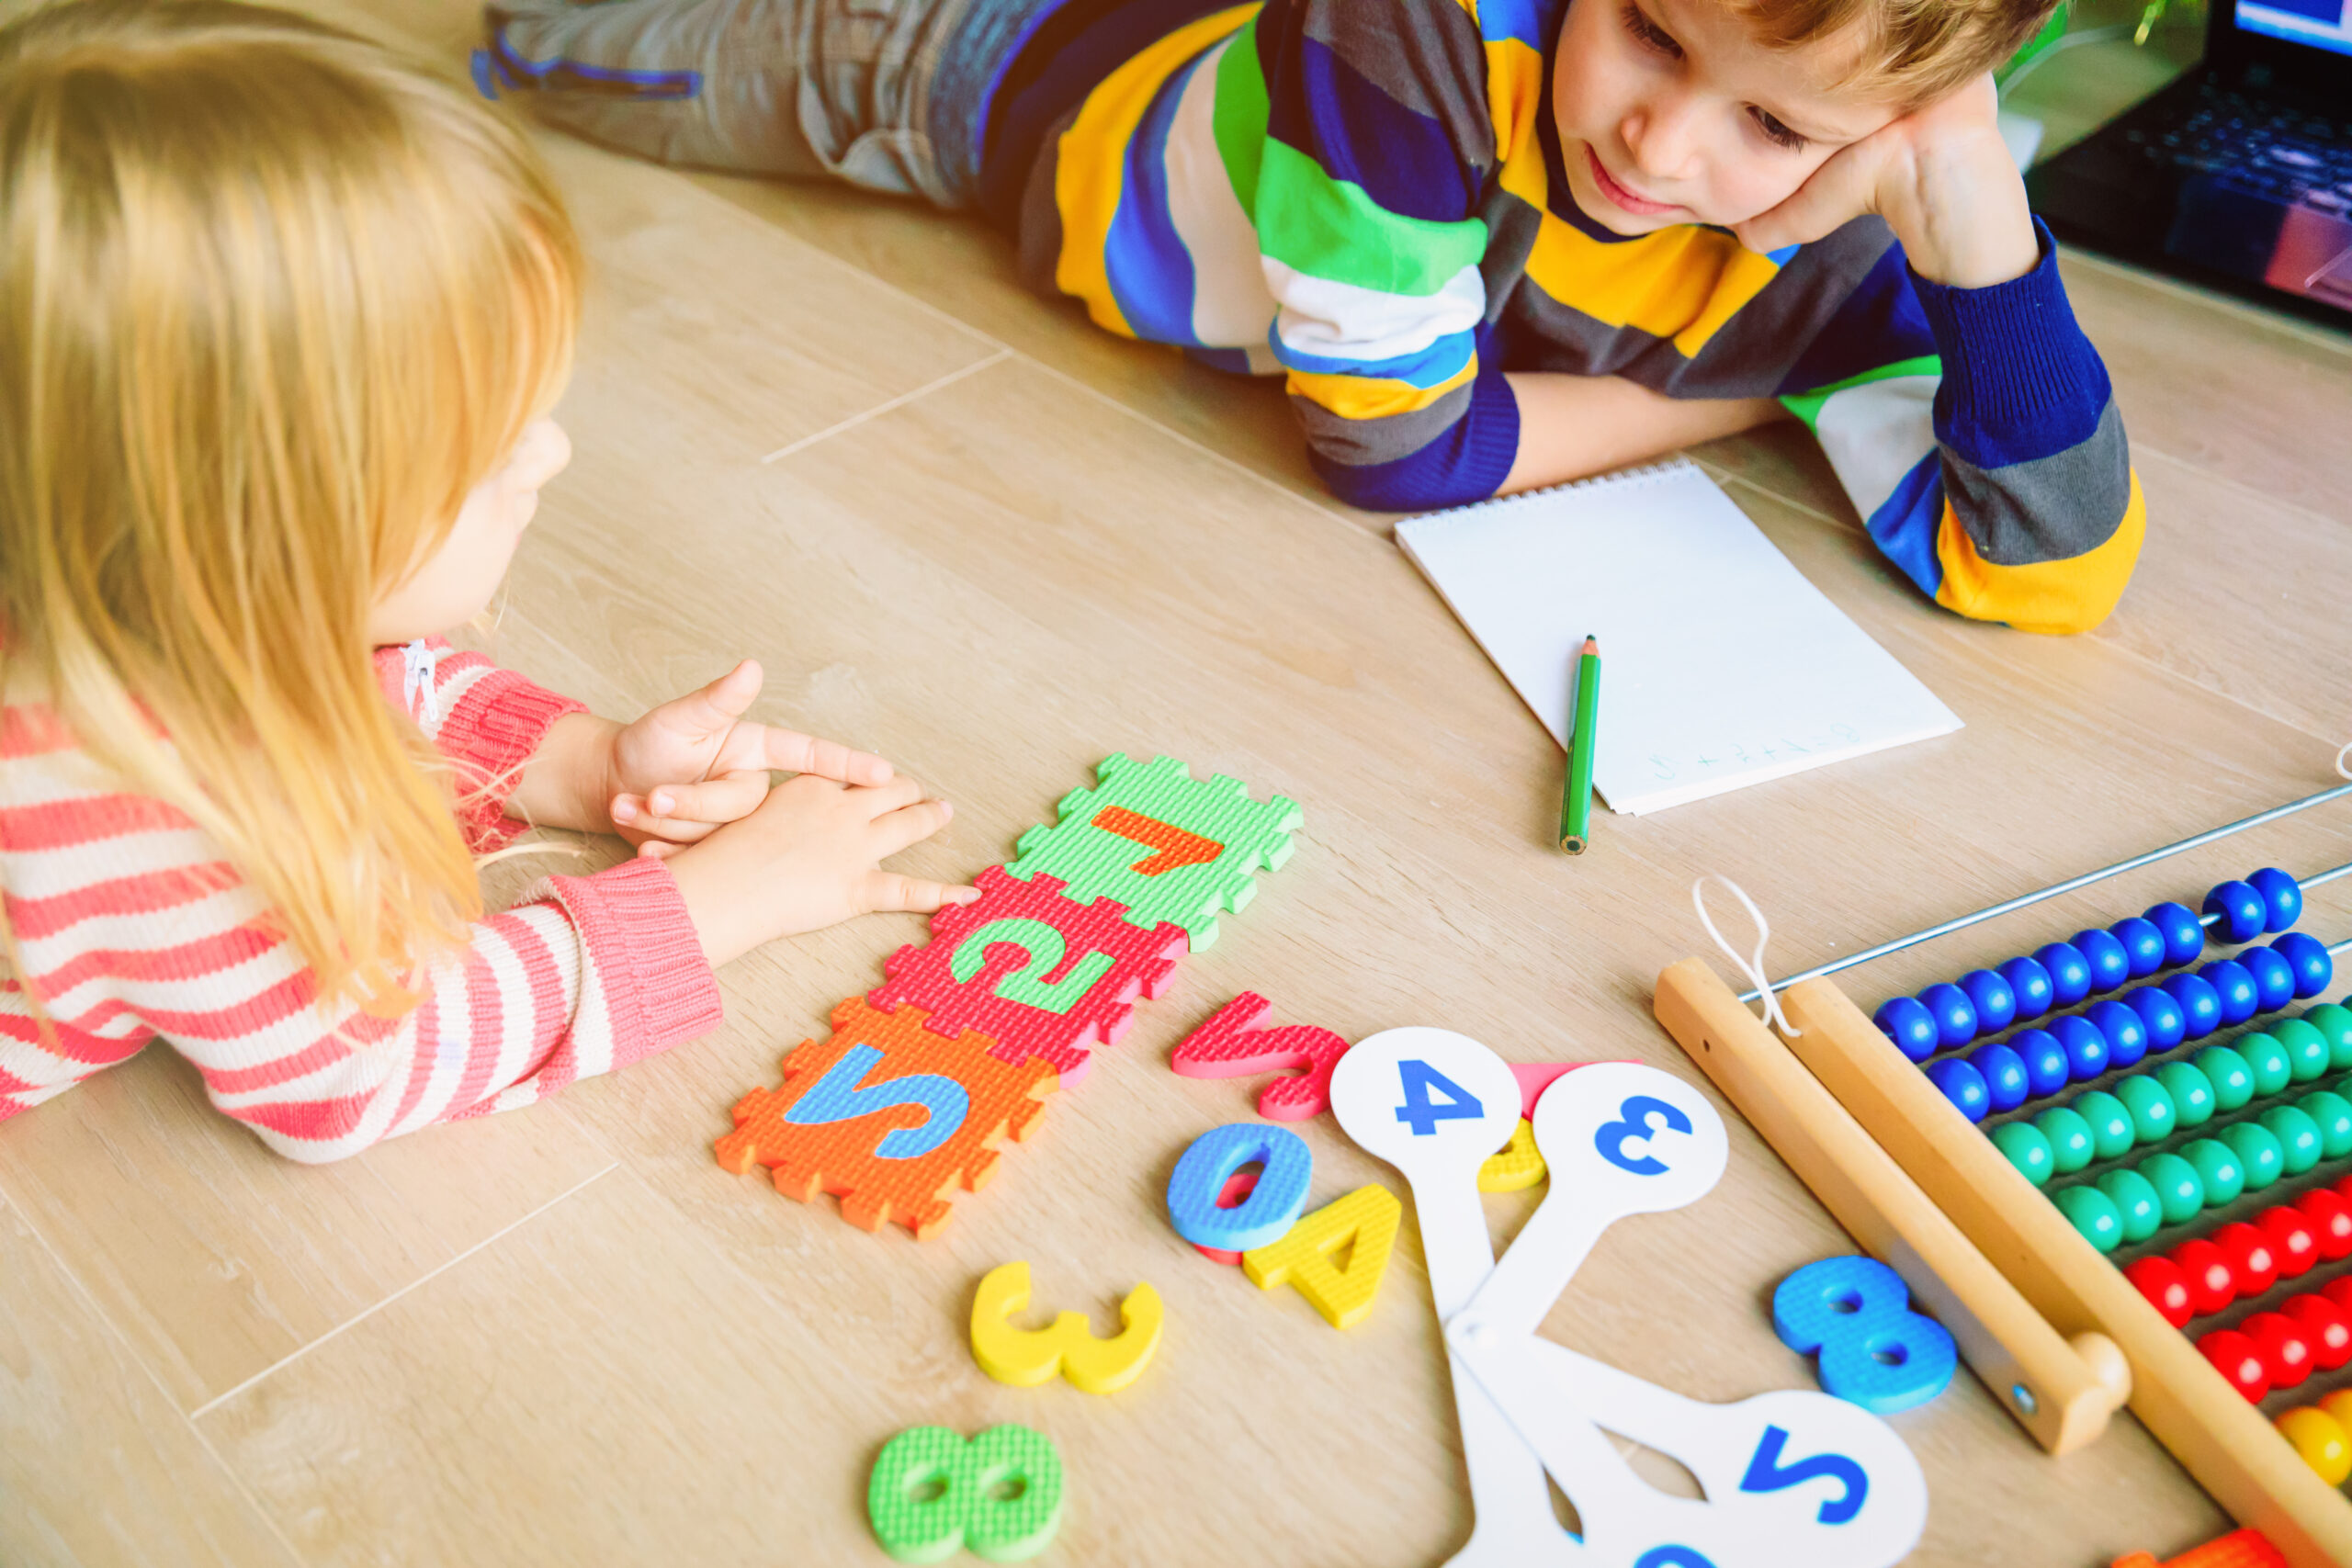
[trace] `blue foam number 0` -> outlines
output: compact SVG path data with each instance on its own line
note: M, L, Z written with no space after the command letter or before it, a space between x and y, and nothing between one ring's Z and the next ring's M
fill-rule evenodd
M1842 1454L1826 1453L1807 1458L1784 1467L1780 1462L1789 1434L1779 1426L1769 1426L1739 1483L1743 1493L1769 1493L1785 1490L1815 1479L1835 1479L1842 1484L1841 1495L1821 1502L1816 1517L1822 1524L1839 1525L1849 1521L1860 1513L1869 1490L1867 1474L1857 1461Z
M1440 1121L1461 1119L1481 1119L1485 1114L1481 1100L1420 1059L1404 1059L1397 1064L1405 1102L1395 1111L1397 1121L1408 1123L1415 1136L1432 1136ZM1433 1103L1430 1097L1433 1091L1445 1097L1445 1103Z
M1652 1155L1628 1156L1623 1148L1627 1142L1638 1139L1645 1141L1661 1129L1687 1134L1693 1133L1693 1123L1682 1110L1665 1100L1644 1094L1630 1097L1620 1106L1620 1120L1601 1125L1595 1134L1595 1145L1605 1160L1632 1174L1643 1176L1663 1175L1669 1168Z
M1822 1259L1793 1271L1775 1291L1772 1306L1775 1331L1785 1345L1802 1353L1819 1352L1819 1380L1826 1392L1882 1416L1906 1409L1933 1398L1950 1383L1957 1367L1956 1347L1948 1330L1910 1309L1908 1289L1894 1269L1872 1258L1850 1256Z
M934 1151L961 1127L969 1111L969 1092L953 1078L934 1074L910 1075L860 1088L860 1080L884 1059L880 1051L863 1043L849 1050L786 1112L785 1121L794 1125L813 1126L850 1121L902 1106L922 1106L928 1118L918 1126L891 1129L876 1145L875 1156L886 1159L913 1159Z
M1679 1545L1662 1545L1645 1551L1634 1562L1634 1568L1716 1568L1713 1561L1692 1548Z

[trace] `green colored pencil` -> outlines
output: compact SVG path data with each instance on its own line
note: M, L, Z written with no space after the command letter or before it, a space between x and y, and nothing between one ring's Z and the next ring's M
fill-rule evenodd
M1584 641L1577 666L1577 690L1560 819L1559 847L1568 854L1580 854L1588 848L1601 662L1597 639L1589 635Z

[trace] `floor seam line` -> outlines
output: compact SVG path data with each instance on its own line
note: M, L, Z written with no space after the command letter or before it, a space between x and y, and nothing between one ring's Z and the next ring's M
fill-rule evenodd
M792 456L831 436L842 434L1015 355L1010 346L999 345L994 353L886 400L865 411L770 452L758 460L764 467Z
M618 1158L402 1286L190 1412L188 1417L192 1423L350 1329L574 1195L621 1167Z

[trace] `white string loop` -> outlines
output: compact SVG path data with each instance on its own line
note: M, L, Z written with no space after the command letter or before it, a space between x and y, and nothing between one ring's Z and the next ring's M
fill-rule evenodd
M436 726L440 718L438 695L435 682L437 653L425 639L419 639L402 647L404 702L411 715L428 728Z
M2339 776L2352 781L2352 768L2346 767L2346 755L2352 753L2352 741L2347 741L2344 747L2339 750L2335 759L2335 769Z
M1691 891L1694 908L1703 928L1736 966L1761 994L1764 1020L1787 1036L1795 1037L1803 1033L1789 1023L1771 987L1764 964L1764 955L1770 934L1769 923L1755 902L1737 884L1718 874L1708 873L1694 880ZM1752 956L1744 958L1721 933L1705 907L1702 888L1709 880L1719 882L1733 894L1756 925L1758 934Z

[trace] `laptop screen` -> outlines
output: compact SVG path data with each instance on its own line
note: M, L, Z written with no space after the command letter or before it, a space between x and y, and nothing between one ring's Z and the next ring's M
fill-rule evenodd
M2352 0L2235 0L2234 21L2238 29L2346 54L2352 54Z

